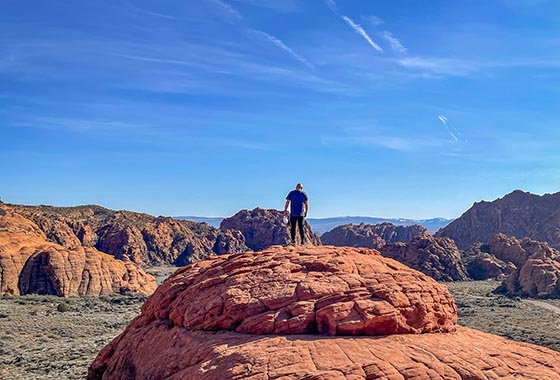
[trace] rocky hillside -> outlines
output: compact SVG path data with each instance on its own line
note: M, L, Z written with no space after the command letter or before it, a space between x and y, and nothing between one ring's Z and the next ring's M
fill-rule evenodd
M444 238L435 238L430 235L423 235L413 238L409 243L394 243L385 245L379 249L383 256L391 258L400 262L423 273L428 275L438 281L460 281L468 279L468 275L461 260L461 254L452 239Z
M452 238L460 249L467 249L474 243L478 242L487 243L493 234L502 233L519 238L528 237L537 240L547 242L555 247L560 246L560 193L550 194L540 196L517 190L499 199L491 202L482 201L476 203L459 218L438 232L435 236Z
M131 323L123 333L101 351L88 371L88 380L136 379L215 380L246 379L320 380L411 379L474 379L515 378L560 380L560 353L540 347L512 341L456 325L457 316L455 303L447 288L428 277L372 250L329 246L317 247L275 247L264 251L224 256L195 263L178 271L164 283L142 307L142 314Z
M251 250L261 250L272 245L284 245L290 242L290 236L289 227L282 223L283 214L280 210L256 208L252 210L243 210L230 217L223 220L220 226L220 230L239 230L244 235L245 243ZM305 235L308 242L313 245L321 245L321 239L311 229L308 223L305 221ZM297 232L297 239L299 239L299 232Z
M66 248L73 249L81 246L98 250L110 254L119 259L128 259L141 266L164 263L182 265L217 254L242 252L247 250L243 235L238 231L214 228L202 223L179 220L167 217L156 217L146 214L127 211L114 211L98 206L56 207L45 206L23 206L11 205L12 210L33 221L45 234L48 241L59 244Z
M379 249L387 243L408 242L417 236L429 233L427 229L419 225L405 226L399 226L389 223L382 223L374 225L362 223L358 225L350 224L337 227L332 230L325 233L320 237L323 244L339 246L362 247Z
M15 295L35 293L40 294L51 294L60 296L97 295L115 292L138 292L150 294L156 289L155 279L141 270L129 260L121 261L92 247L84 247L73 240L73 235L59 235L60 242L54 242L47 237L42 227L13 208L0 204L0 295L8 294Z

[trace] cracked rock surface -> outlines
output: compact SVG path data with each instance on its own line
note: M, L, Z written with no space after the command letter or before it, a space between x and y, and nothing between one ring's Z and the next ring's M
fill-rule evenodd
M322 380L405 379L560 379L560 353L540 347L511 341L478 331L456 326L456 306L447 288L425 275L371 250L342 247L275 247L263 251L221 257L196 263L179 270L163 284L143 306L141 315L134 320L123 333L101 351L89 370L88 379L168 379L213 380L242 379L259 380L280 379Z

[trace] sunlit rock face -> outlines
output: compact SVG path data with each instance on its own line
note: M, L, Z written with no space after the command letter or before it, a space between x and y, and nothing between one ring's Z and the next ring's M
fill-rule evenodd
M274 246L259 252L251 252L201 261L179 270L161 285L143 307L142 312L123 333L101 351L89 370L88 379L175 379L194 380L253 379L347 380L384 379L485 379L514 377L560 379L560 354L540 347L513 342L488 334L456 326L457 316L453 298L444 285L373 250L327 246L317 247L286 247Z
M33 221L21 215L8 206L1 205L0 224L0 295L7 294L13 295L28 294L49 294L63 296L97 295L115 292L140 292L146 294L152 294L156 287L155 279L146 273L129 260L119 260L92 247L84 247L75 241L70 234L60 233L60 243L49 241L42 229Z

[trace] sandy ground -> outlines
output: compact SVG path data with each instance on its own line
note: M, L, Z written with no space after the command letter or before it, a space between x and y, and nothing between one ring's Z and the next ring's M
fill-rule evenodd
M139 312L145 298L137 295L112 295L99 297L73 298L64 299L50 296L0 297L0 379L38 379L84 379L89 365L94 359L99 350L116 337ZM538 344L560 350L560 299L533 300L512 299L490 293L499 283L492 281L458 282L447 284L454 295L458 306L460 324L504 336L508 338Z

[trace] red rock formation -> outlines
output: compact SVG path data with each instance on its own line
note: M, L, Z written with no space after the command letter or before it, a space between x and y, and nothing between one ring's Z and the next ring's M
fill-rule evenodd
M504 378L560 379L560 353L532 345L513 342L495 336L456 326L456 307L447 289L430 278L372 250L326 246L322 247L271 247L263 252L224 256L196 263L178 271L164 283L144 305L141 313L118 338L102 350L89 369L88 380L162 379L179 380L280 379L284 380L447 379L493 379Z
M290 242L290 236L289 227L282 223L283 213L277 210L256 208L252 210L243 210L230 217L223 220L220 226L222 230L228 229L241 231L245 239L245 244L251 249L257 251L273 245L284 245ZM321 245L321 241L319 237L313 233L309 224L305 221L305 232L306 240L313 245ZM299 240L299 231L297 234Z
M439 281L453 281L468 280L468 275L461 261L461 254L452 239L443 238L435 238L430 235L423 235L415 238L411 241L407 243L401 243L387 244L380 249L383 256L391 258L422 272Z
M201 330L234 330L238 332L261 334L306 333L382 335L396 333L414 333L453 330L455 321L455 306L447 290L430 279L392 260L385 260L376 251L347 248L283 248L276 246L257 253L246 253L241 256L226 256L197 263L180 270L157 291L156 299L145 306L143 315L149 319L168 319L175 325Z
M0 294L10 294L14 295L31 293L48 294L63 296L86 295L96 295L114 292L132 291L150 294L156 289L155 279L138 268L129 261L125 262L116 259L93 248L85 248L72 242L72 235L59 234L68 238L60 240L65 246L47 241L47 237L38 225L7 207L2 206L3 215L0 215Z
M218 254L243 252L247 250L243 236L239 231L221 230L211 227L204 223L198 223L166 217L155 217L145 214L123 211L113 211L97 206L59 207L38 206L10 206L17 212L35 222L45 234L49 241L60 244L67 248L74 249L79 246L92 247L121 259L129 259L139 265L166 263L182 265L204 258Z
M554 246L560 245L560 234L557 229L560 222L560 193L548 194L540 196L517 190L505 196L492 202L483 201L476 203L460 217L436 233L435 237L447 237L452 238L460 249L466 249L476 242L487 243L492 235L502 233L519 238L529 237L533 239L547 242Z
M400 242L408 242L417 236L429 234L428 230L420 225L404 226L398 226L391 223L382 223L374 225L362 223L358 225L350 224L339 226L325 233L320 237L323 244L339 246L362 247L379 249L386 244Z
M507 236L503 234L499 234L491 237L490 249L490 253L495 256L504 261L508 261L515 265L516 270L511 273L503 282L498 291L513 295L517 295L537 297L548 297L560 295L560 251L550 247L547 243L536 241L526 238L522 240Z
M508 275L517 268L512 264L509 265L495 256L489 253L489 244L476 243L461 253L461 257L470 278L474 280L495 279L503 280Z

